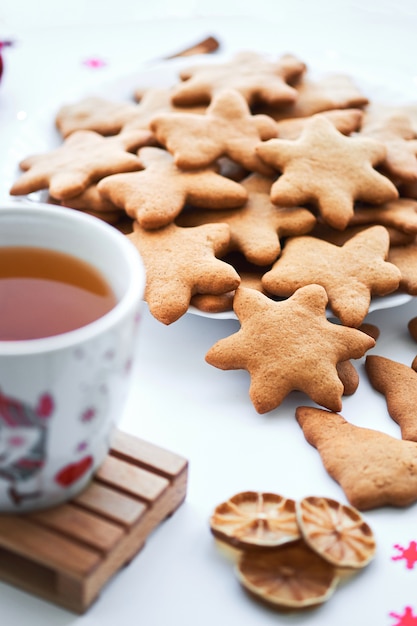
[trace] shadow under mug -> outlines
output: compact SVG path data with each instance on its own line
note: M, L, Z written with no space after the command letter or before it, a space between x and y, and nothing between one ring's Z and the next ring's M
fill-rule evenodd
M71 209L34 203L29 205L14 204L0 206L0 246L37 247L69 254L95 267L101 274L115 295L116 304L110 311L88 324L65 333L28 340L0 341L0 512L21 512L54 506L70 499L84 489L108 453L114 427L122 414L129 387L132 363L135 358L145 284L145 270L139 254L130 241L121 233L101 220Z

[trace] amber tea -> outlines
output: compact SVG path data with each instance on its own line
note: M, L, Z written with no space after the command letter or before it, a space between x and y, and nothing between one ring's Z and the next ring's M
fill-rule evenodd
M0 340L7 341L34 339L61 334L85 326L109 312L116 305L116 299L110 286L98 270L88 263L71 255L53 250L33 247L11 246L0 248Z

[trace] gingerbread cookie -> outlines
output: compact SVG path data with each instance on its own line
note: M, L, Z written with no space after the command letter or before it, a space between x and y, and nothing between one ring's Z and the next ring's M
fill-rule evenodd
M417 317L414 317L409 320L408 325L408 329L410 334L413 339L417 342Z
M164 145L173 156L175 164L182 169L192 169L206 167L216 162L220 157L227 156L247 170L259 172L267 175L274 173L256 154L255 147L260 142L277 136L276 123L267 115L252 115L246 100L238 91L227 89L214 96L212 101L204 115L196 115L192 113L163 113L155 116L150 123L150 128L160 144Z
M326 289L331 310L345 325L357 327L362 323L368 312L372 295L385 295L397 289L401 278L400 272L396 266L385 261L389 247L389 236L384 226L373 226L359 233L340 246L309 236L294 237L287 239L281 255L270 270L262 277L262 283L267 291L277 296L290 296L297 288L313 283L320 284Z
M99 192L96 183L88 187L79 195L61 201L61 205L83 211L91 214L110 223L114 224L118 223L121 217L125 215L124 211L117 207L112 203L104 198Z
M323 111L322 115L332 122L338 131L345 135L349 135L354 132L359 130L363 116L363 112L359 109L334 109L336 110ZM297 139L303 131L306 124L310 119L311 116L303 117L285 118L276 122L277 134L280 139Z
M411 295L417 295L417 242L414 238L414 241L407 245L391 247L389 251L388 261L398 267L401 273L401 277L399 286L400 290Z
M355 329L333 324L326 319L327 296L324 288L318 285L309 285L298 290L288 300L277 302L252 289L237 288L234 300L234 310L242 326L238 332L217 342L206 354L206 362L221 369L246 369L251 376L250 397L255 408L261 414L275 409L292 390L303 391L319 404L338 411L342 405L341 398L345 388L337 373L337 363L362 357L375 343L371 337Z
M97 184L100 194L117 206L124 209L128 215L134 218L145 228L153 229L162 227L172 222L182 210L187 203L197 206L214 209L242 206L247 198L247 192L240 184L218 174L212 168L185 172L176 167L169 152L160 148L148 147L139 151L139 158L143 171L120 174L104 178Z
M262 267L249 263L240 253L229 253L221 259L232 265L238 273L240 278L240 286L257 290L266 295L268 295L262 285L262 275L271 268L270 266ZM191 304L201 311L208 313L219 313L233 310L233 301L235 293L234 290L226 293L217 295L211 294L197 294L192 297Z
M365 322L359 326L358 329L374 338L376 342L380 335L380 331L379 327L374 324L366 322Z
M245 51L237 54L229 61L221 63L215 63L196 65L183 69L180 73L181 82L173 88L172 102L176 105L181 105L185 106L208 103L216 93L225 89L233 88L243 95L250 106L260 103L271 105L292 102L297 98L297 92L290 84L303 74L306 68L304 63L292 55L284 55L275 61L271 61L262 55L251 51Z
M298 93L295 101L286 105L282 104L276 107L260 107L259 110L269 115L277 121L293 118L305 118L319 113L337 109L361 109L369 103L368 99L357 86L351 76L343 74L328 74L319 78L313 79L307 71L293 84Z
M90 96L74 103L64 105L59 109L55 119L56 127L64 138L68 136L75 131L82 130L91 130L105 136L114 135L119 133L125 124L137 115L137 105L129 102L117 102L111 101L105 98Z
M152 118L157 114L171 112L181 112L185 111L189 113L198 114L202 114L206 111L206 106L183 107L175 106L172 102L172 88L138 88L134 92L134 97L137 102L135 115L123 125L123 130L145 129L149 129L149 125Z
M403 364L385 357L376 355L367 355L365 363L366 371L371 385L385 397L389 414L395 422L399 424L402 438L411 441L417 442L417 373L414 369Z
M297 207L285 208L279 208L270 202L270 191L273 180L257 174L251 174L241 182L241 186L246 190L248 198L245 205L235 210L215 212L209 211L195 211L185 212L178 218L178 223L185 226L217 221L225 222L230 226L231 232L230 250L240 251L250 263L261 266L266 266L273 263L279 255L281 250L281 239L296 234L301 235L309 232L317 221L311 212L306 209Z
M133 233L128 236L138 250L143 259L147 276L145 294L145 299L153 316L165 324L171 324L187 312L192 296L197 293L221 294L236 289L240 281L239 276L231 265L216 258L224 254L229 244L229 227L225 224L209 224L193 228L184 229L172 224L158 230L145 230L136 222Z
M381 165L385 169L389 176L400 181L417 181L417 135L409 116L402 107L384 106L377 104L372 104L367 107L362 124L361 135L374 138L383 142L387 150L385 159Z
M353 364L349 361L342 361L337 363L336 367L339 378L343 385L343 395L347 396L352 395L356 392L359 384L359 376L356 369Z
M310 234L315 237L327 241L336 245L342 245L345 243L355 235L367 229L370 224L352 226L348 226L342 231L334 229L318 218L317 221ZM414 241L415 235L406 233L386 225L385 227L389 235L390 248L394 246L408 245Z
M120 134L113 137L104 137L93 131L82 130L72 133L61 146L45 154L39 154L28 157L21 161L20 166L24 172L12 186L10 190L10 195L24 195L47 188L54 199L63 200L79 195L91 184L106 176L120 172L128 172L140 170L142 166L136 155L130 152L135 151L140 147L154 141L150 131L140 131Z
M355 199L375 203L384 202L398 198L398 191L394 184L374 168L385 159L386 150L383 144L369 138L347 137L341 134L325 116L317 114L307 122L301 135L297 140L271 139L258 145L257 152L266 163L282 173L271 188L271 201L281 206L305 205L311 203L317 207L324 221L337 229L344 229L353 215Z
M400 198L386 203L383 203L377 206L359 205L355 207L354 213L350 221L351 226L367 224L380 224L398 231L415 236L417 233L417 200L405 198Z
M306 406L299 406L296 411L296 418L302 429L306 440L318 450L325 468L331 477L340 484L349 502L360 510L368 510L384 506L405 507L417 501L417 443L409 441L398 440L382 432L352 425L339 414L333 412Z

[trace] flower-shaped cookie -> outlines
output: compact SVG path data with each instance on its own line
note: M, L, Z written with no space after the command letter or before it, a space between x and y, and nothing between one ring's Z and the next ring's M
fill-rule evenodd
M73 133L67 138L61 146L45 154L39 154L28 157L21 161L20 166L24 172L12 186L10 190L10 195L23 195L49 188L49 192L52 197L59 200L73 197L81 193L91 184L106 176L120 172L129 172L139 170L142 166L136 155L131 153L140 147L155 142L150 131L138 131L120 134L113 137L105 137L93 131L81 130Z
M296 411L296 417L308 442L318 450L325 468L331 477L339 483L350 503L360 510L367 510L383 506L407 506L417 501L417 443L411 441L399 440L385 433L351 424L340 414L308 406L299 406Z
M210 102L214 94L226 88L232 88L238 90L245 98L250 106L260 102L271 105L292 102L297 98L297 91L289 84L302 75L306 68L305 64L292 55L284 55L275 61L270 61L264 56L251 51L237 53L234 58L227 62L196 65L185 69L180 72L181 83L175 86L173 90L172 100L175 105L192 105Z
M341 410L344 387L338 375L337 363L362 357L366 351L375 345L374 339L359 330L331 323L326 317L327 296L324 288L318 285L310 285L299 289L289 300L276 302L255 290L238 287L234 300L234 310L241 324L239 331L217 342L206 354L206 362L223 370L236 369L246 369L251 376L250 397L255 408L260 413L265 413L279 406L286 396L293 390L303 391L319 404L336 411Z
M175 165L184 169L207 167L223 156L227 156L249 171L256 171L267 174L273 174L273 170L264 164L255 151L256 145L260 142L277 136L276 123L267 115L252 115L245 98L236 90L228 89L215 95L204 116L191 113L164 113L157 115L151 120L150 127L159 142L173 154Z
M160 148L148 147L139 151L139 159L145 170L137 172L122 174L106 177L99 182L98 187L100 193L118 207L125 209L126 213L137 220L145 228L159 228L172 222L187 203L197 206L213 209L236 207L243 205L247 198L247 191L238 183L218 174L213 169L205 169L189 171L183 171L176 167L171 154Z
M299 287L314 283L322 285L326 290L332 311L345 325L358 327L367 315L372 295L385 295L397 289L400 283L401 273L395 265L386 261L389 248L389 234L383 226L377 225L358 233L341 246L307 235L288 239L280 256L270 271L263 275L262 283L269 293L279 296L289 296Z
M286 237L297 234L301 235L309 232L315 224L316 220L312 213L306 209L297 207L285 208L280 208L270 202L270 191L272 180L257 174L253 174L244 179L241 183L248 193L248 199L244 206L234 210L214 212L210 211L196 211L186 212L179 217L178 221L179 225L195 225L209 222L220 221L229 224L231 231L230 250L238 250L243 253L249 262L261 266L266 266L272 264L280 254L281 248L280 237Z
M229 227L225 224L209 224L193 228L181 228L173 224L157 230L145 230L136 222L133 233L128 236L143 258L147 276L145 294L145 299L153 316L165 324L170 324L186 313L192 296L197 293L221 294L237 288L240 281L239 275L232 266L216 257L225 254L229 241Z
M391 181L376 170L374 166L382 162L386 155L386 149L383 144L372 139L355 136L343 136L325 116L317 114L307 122L301 135L295 140L271 139L258 145L257 150L262 159L282 174L273 185L271 191L271 201L279 205L284 206L304 205L311 203L317 207L324 221L337 229L344 229L353 215L355 199L373 203L381 203L398 198L398 191Z

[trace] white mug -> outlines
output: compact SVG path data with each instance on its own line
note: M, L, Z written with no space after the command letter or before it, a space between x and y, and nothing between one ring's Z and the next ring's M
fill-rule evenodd
M100 318L79 328L53 336L13 341L0 341L0 512L21 512L54 506L70 499L84 489L108 453L113 429L122 414L130 380L131 365L135 355L145 283L145 270L139 254L130 241L114 228L100 220L75 210L38 203L27 205L12 204L0 207L0 246L28 246L56 250L76 257L97 268L113 291L116 299L116 305Z

